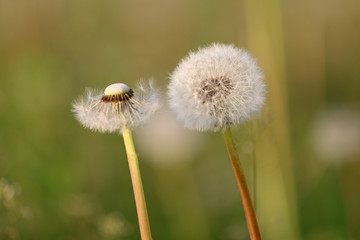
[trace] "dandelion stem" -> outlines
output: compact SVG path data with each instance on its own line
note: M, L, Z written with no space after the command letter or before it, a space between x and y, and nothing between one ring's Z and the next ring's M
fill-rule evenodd
M246 180L239 158L235 145L230 128L226 128L223 133L226 146L232 165L240 192L242 200L244 210L248 226L250 236L251 240L260 240L261 238L259 229L255 213L246 181Z
M140 230L142 240L151 240L151 233L146 204L140 172L138 160L134 145L131 130L127 127L123 127L122 133L126 150L132 182L136 205L137 211Z

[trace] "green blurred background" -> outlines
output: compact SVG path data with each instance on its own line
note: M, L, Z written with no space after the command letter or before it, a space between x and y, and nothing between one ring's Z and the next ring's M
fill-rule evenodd
M72 101L84 92L86 87L101 89L114 82L123 82L133 87L138 79L153 77L156 84L165 93L169 74L189 51L214 42L230 43L248 50L256 57L266 76L267 90L267 103L260 116L246 124L235 128L234 133L254 201L263 239L290 240L295 239L322 240L360 239L360 154L360 117L360 0L281 1L275 0L210 1L168 0L141 1L111 0L32 0L0 0L0 239L50 239L61 240L84 239L140 239L130 177L122 140L119 135L95 133L81 127L71 112ZM240 197L222 138L221 133L195 133L184 130L174 120L174 116L162 109L149 125L134 131L139 156L150 220L154 239L249 239Z

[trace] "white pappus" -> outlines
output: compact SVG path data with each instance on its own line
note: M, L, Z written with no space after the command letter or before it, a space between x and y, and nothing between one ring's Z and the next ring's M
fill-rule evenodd
M186 128L204 131L210 130L217 131L225 128L231 125L238 124L249 120L251 116L259 112L265 101L265 85L263 81L263 75L255 60L246 51L237 48L232 45L217 44L216 43L204 48L200 48L197 52L192 52L182 60L174 71L170 76L170 83L168 87L168 95L170 107L177 116L178 120L183 121Z
M152 85L151 82L146 87L144 83L140 83L135 90L130 89L127 85L120 83L116 83L108 86L104 92L88 89L86 95L81 97L73 103L73 110L76 118L84 127L101 132L120 132L125 127L133 128L146 122L160 106L158 92Z

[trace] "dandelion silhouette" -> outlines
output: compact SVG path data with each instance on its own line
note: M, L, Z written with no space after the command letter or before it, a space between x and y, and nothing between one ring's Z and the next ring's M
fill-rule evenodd
M133 90L123 83L116 83L107 87L103 94L97 92L92 90L87 90L87 95L79 98L73 105L73 111L77 119L83 126L95 131L104 132L117 132L122 134L127 154L133 187L140 229L141 237L144 240L151 240L151 234L144 193L139 167L138 159L133 142L132 134L130 129L145 123L159 107L159 98L156 90L150 83L147 88L141 83L137 89Z
M263 81L263 75L255 60L245 51L237 48L232 45L216 44L211 45L196 52L192 52L185 58L180 63L170 77L170 82L168 88L169 105L176 115L178 120L183 121L186 128L202 131L222 131L235 174L241 195L251 239L261 239L255 214L246 182L230 129L231 126L243 123L259 112L264 103L265 85Z

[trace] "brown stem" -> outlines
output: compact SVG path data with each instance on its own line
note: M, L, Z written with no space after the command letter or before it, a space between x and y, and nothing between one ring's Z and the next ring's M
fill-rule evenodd
M235 145L231 132L230 128L227 128L223 133L226 145L227 150L230 158L237 182L240 192L247 223L250 236L251 240L260 240L261 237L256 217L247 185L245 176L243 172L237 151Z

